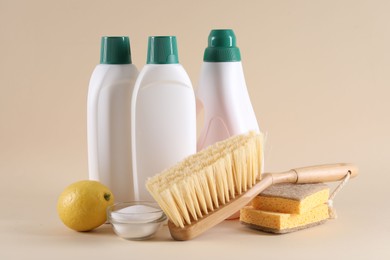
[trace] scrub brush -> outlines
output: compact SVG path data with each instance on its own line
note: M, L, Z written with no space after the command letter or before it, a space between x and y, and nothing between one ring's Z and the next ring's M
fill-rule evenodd
M354 165L346 164L334 164L294 169L283 173L271 173L261 174L261 164L263 156L263 134L256 132L251 132L247 134L238 135L214 144L199 152L186 158L174 166L149 179L146 184L148 190L169 218L168 225L171 235L176 240L189 240L201 234L224 220L248 204L251 200L265 189L273 184L280 183L312 183L342 180L348 173L353 177L357 175L357 169Z

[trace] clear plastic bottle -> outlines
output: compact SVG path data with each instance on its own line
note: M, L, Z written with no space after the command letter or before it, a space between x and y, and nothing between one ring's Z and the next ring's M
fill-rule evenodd
M178 60L176 36L155 36L149 37L147 63L142 69L136 82L132 100L132 107L133 169L135 196L136 200L154 200L145 187L146 179L168 168L172 166L186 157L196 152L196 112L195 97L191 82L186 72Z
M134 200L132 173L131 139L130 135L131 129L131 99L134 86L138 73L137 68L132 64L129 37L102 37L101 44L101 49L100 64L96 66L91 77L88 91L87 116L88 154L89 179L93 180L97 180L109 187L114 194L116 201L129 201Z

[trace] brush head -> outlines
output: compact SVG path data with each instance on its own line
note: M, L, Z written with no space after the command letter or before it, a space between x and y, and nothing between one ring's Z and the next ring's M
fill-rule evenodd
M251 132L248 134L238 135L212 145L201 151L188 157L174 166L149 179L146 184L147 189L158 203L174 226L178 228L183 228L192 224L200 219L204 218L231 201L257 183L261 176L261 165L263 153L263 134L255 132Z

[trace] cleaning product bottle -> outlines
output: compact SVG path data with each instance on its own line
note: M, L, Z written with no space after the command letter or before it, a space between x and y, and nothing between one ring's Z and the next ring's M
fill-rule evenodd
M93 180L97 180L101 182L111 189L115 196L116 201L129 201L134 200L132 175L131 136L130 138L131 126L131 98L134 86L138 73L137 68L132 64L129 37L102 37L101 43L100 64L96 66L91 77L88 91L87 114L88 157L89 175L89 179Z
M196 110L195 97L191 82L186 72L178 60L177 42L175 36L154 36L148 38L148 48L147 63L141 71L135 85L132 102L133 175L136 200L154 200L145 187L146 180L151 177L196 152Z
M197 108L198 112L204 110L204 124L199 137L197 147L198 151L218 141L224 140L231 136L246 133L249 131L260 131L258 124L249 96L247 89L242 66L240 51L236 44L236 38L232 29L225 30L212 30L208 38L208 47L205 49L199 84L197 91Z

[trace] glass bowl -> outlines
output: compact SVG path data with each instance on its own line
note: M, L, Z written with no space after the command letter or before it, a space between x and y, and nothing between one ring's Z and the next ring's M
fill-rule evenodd
M139 201L135 202L125 202L117 203L107 208L107 219L111 224L115 233L122 238L130 240L144 240L153 237L160 228L162 224L167 218L156 202L146 201Z

